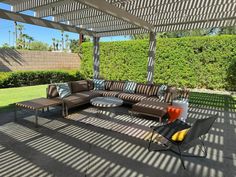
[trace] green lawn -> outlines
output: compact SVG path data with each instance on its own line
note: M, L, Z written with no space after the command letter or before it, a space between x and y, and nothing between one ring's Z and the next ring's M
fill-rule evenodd
M46 96L46 89L47 85L39 85L37 86L32 86L15 88L1 89L0 90L0 112L5 111L12 109L13 105L11 104L18 102L28 100L35 98L44 97Z

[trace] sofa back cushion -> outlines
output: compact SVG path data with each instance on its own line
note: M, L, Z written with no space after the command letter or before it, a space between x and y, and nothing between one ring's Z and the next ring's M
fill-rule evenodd
M93 80L87 80L88 84L88 88L89 90L93 90L94 89L94 85Z
M148 96L150 94L152 86L150 85L139 83L138 82L135 93L140 94L144 94Z
M150 96L157 96L158 94L158 90L159 92L160 85L152 85L150 92Z
M123 91L124 90L125 82L123 81L113 81L110 88L111 91Z
M106 80L105 83L105 90L110 90L111 86L113 82L114 81L108 80Z
M89 90L88 86L88 82L85 80L81 80L79 81L75 81L71 82L71 89L72 93L77 93L78 92L85 91Z
M171 102L175 99L177 99L178 95L178 91L176 87L170 86L169 85L164 96L164 102L169 103L173 103Z
M49 84L47 90L47 97L50 98L54 98L59 96L59 94L57 90L57 88L55 84Z

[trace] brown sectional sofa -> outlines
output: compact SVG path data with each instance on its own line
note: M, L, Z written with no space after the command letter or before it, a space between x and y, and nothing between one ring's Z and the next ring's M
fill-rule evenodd
M157 96L158 90L161 85L149 85L141 83L138 83L136 87L135 93L126 93L123 91L125 86L125 81L105 81L105 90L93 90L93 81L89 80L83 80L79 81L67 82L71 90L71 95L65 98L61 99L57 91L55 83L48 85L47 92L47 98L54 99L58 99L62 101L64 109L64 116L68 116L68 109L89 103L92 98L102 96L104 97L111 96L117 97L123 100L124 102L132 105L132 111L138 113L148 115L159 118L163 117L166 114L167 108L171 103L173 99L176 99L177 97L188 98L188 90L178 90L174 87L170 86L169 85L164 95L164 99L160 100Z

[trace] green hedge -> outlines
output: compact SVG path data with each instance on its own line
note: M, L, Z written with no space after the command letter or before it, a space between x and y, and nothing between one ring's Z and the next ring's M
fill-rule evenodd
M0 72L0 88L6 88L13 87L26 86L37 85L53 83L61 82L65 82L70 81L83 79L80 73L75 71L30 71L26 71L24 72Z
M224 89L236 90L236 36L219 36L215 37L199 37L177 38L157 39L157 49L154 81L157 83L162 83L193 88ZM106 79L123 80L133 80L139 82L146 82L146 76L148 52L148 40L134 40L132 41L112 42L100 43L100 75ZM81 73L87 78L92 78L93 72L93 65L92 53L93 47L91 43L83 43L83 56L81 68Z

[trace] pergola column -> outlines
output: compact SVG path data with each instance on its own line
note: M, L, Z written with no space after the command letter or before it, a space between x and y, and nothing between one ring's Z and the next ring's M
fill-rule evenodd
M153 83L154 73L155 58L156 52L156 33L152 32L150 32L149 50L148 57L147 75L147 82L148 84L152 84Z
M93 43L94 47L93 54L94 70L94 79L98 79L99 77L99 72L100 58L99 60L100 52L99 41L100 37L94 37L93 39Z

